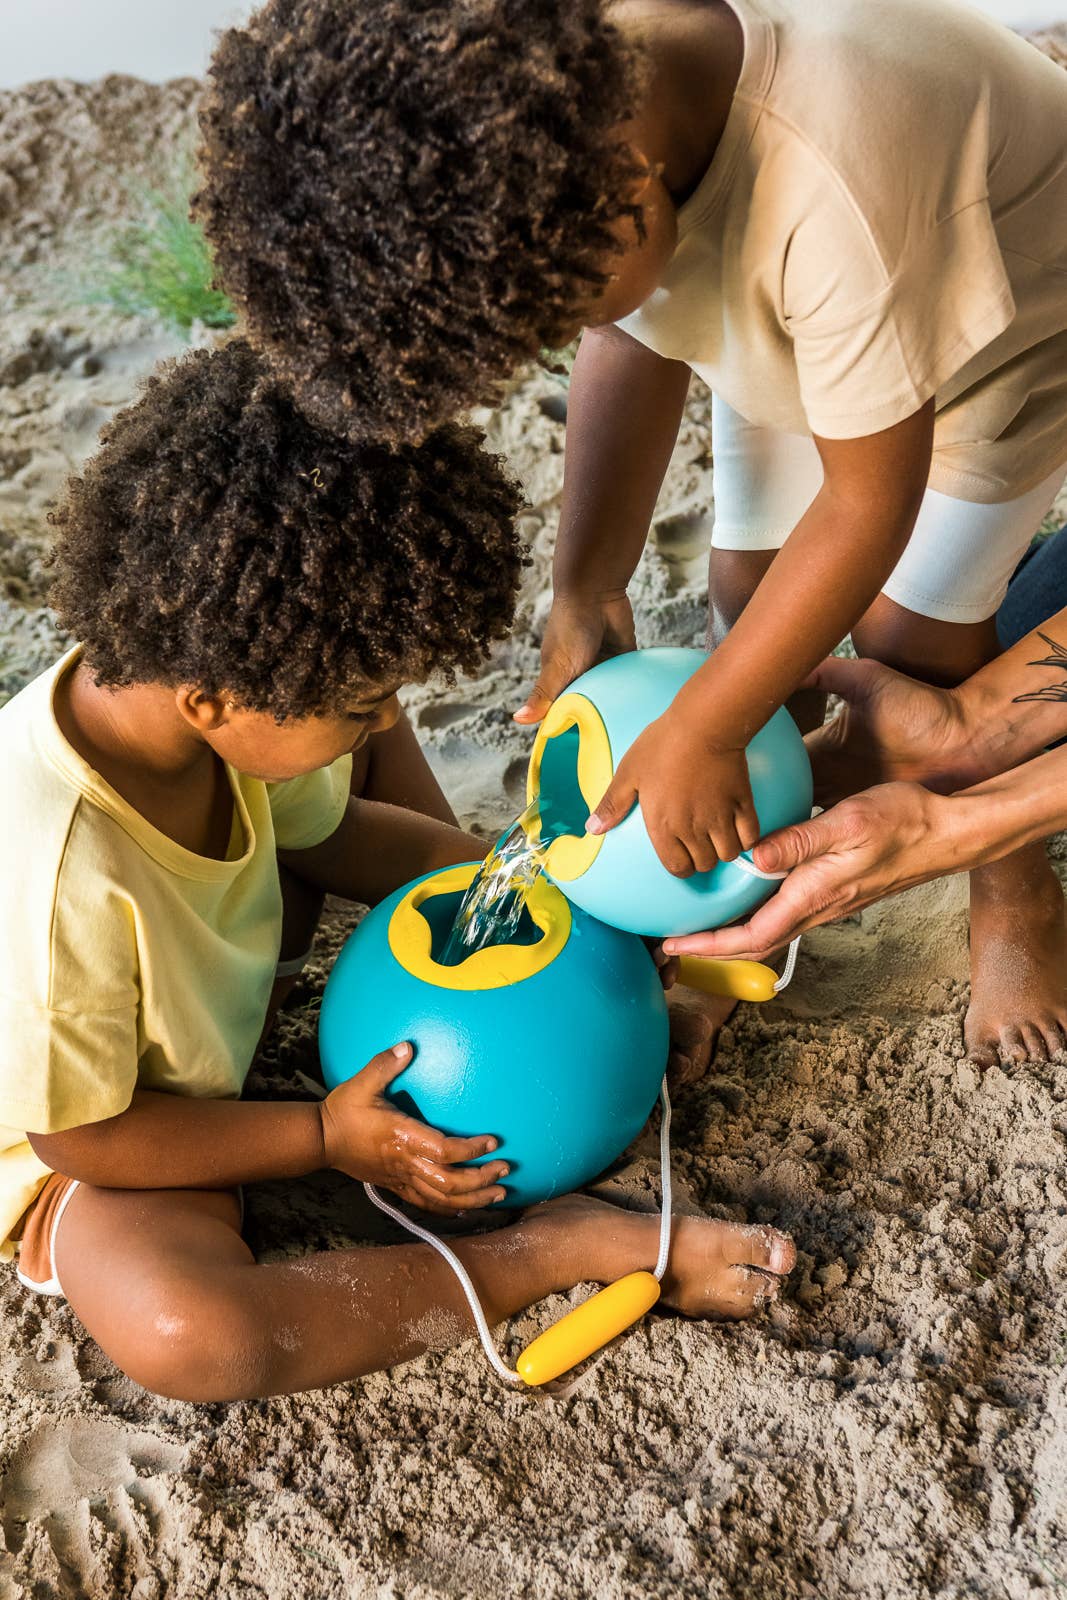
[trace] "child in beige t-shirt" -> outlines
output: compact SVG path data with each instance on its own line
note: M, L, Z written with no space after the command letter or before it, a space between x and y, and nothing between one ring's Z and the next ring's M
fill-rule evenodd
M462 1296L453 1274L427 1245L353 1250L259 1265L242 1239L238 1186L330 1168L384 1185L415 1205L455 1216L503 1199L506 1163L468 1164L496 1148L489 1132L449 1138L398 1111L381 1093L412 1057L402 1039L321 1102L240 1099L257 1043L307 945L325 891L373 903L415 875L480 854L478 842L441 819L385 802L397 793L440 799L411 741L399 738L398 687L442 669L474 669L510 621L522 556L513 521L520 496L469 430L446 426L419 448L354 447L312 426L243 341L211 354L199 351L150 381L139 403L119 415L59 509L53 604L79 645L0 712L0 1245L30 1289L62 1294L108 1355L139 1382L169 1395L206 1400L266 1395L344 1380L422 1353L428 1300L453 1310L447 1326L463 1329ZM556 1289L649 1266L658 1252L658 1220L578 1197L539 1208L505 1231L453 1242L494 1321ZM675 1304L694 1314L746 1315L771 1294L794 1255L779 1233L685 1218L678 1233L666 1284Z
M1009 31L951 0L492 0L487 4L353 0L341 19L328 0L271 0L248 26L223 36L204 113L206 183L199 203L226 281L277 363L338 426L410 436L477 399L521 360L584 329L569 394L566 480L541 678L518 718L531 722L597 655L634 646L627 587L644 541L694 370L712 386L717 522L710 569L713 657L627 755L590 826L611 827L638 800L662 860L681 875L733 857L758 834L743 756L748 739L784 701L809 725L822 709L798 692L808 672L851 630L858 650L935 682L958 682L997 651L993 617L1018 559L1052 502L1067 465L1067 76ZM964 1033L976 1058L1043 1056L1067 1043L1067 949L1061 893L1039 844L972 875L972 998Z

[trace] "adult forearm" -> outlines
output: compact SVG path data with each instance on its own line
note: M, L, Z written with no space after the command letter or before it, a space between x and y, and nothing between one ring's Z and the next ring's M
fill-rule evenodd
M416 737L406 713L402 712L394 726L384 732L373 734L353 756L353 795L364 799L395 805L436 819L454 827L457 820Z
M961 713L960 728L973 746L975 765L988 772L1002 771L1067 736L1067 609L1062 610L954 691Z
M949 798L950 814L954 814L960 846L968 867L979 866L1003 858L1023 846L1067 828L1067 746L1049 752Z
M691 370L683 363L664 359L613 327L585 331L572 372L568 403L564 490L554 567L557 594L598 596L624 592L640 558L657 498L676 439L688 391Z
M301 1176L320 1169L325 1163L319 1104L296 1102L267 1103L202 1099L137 1090L127 1111L107 1120L60 1133L29 1136L35 1151L53 1170L96 1186L125 1189L203 1188L226 1189L244 1183Z

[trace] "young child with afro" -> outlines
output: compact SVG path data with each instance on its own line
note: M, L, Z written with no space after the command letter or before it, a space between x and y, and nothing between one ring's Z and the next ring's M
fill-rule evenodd
M202 116L204 182L198 205L225 281L272 359L335 426L415 438L459 408L491 399L500 378L583 329L569 396L565 487L541 677L518 716L536 722L555 695L598 656L635 645L628 593L695 370L711 386L716 515L710 571L711 659L625 757L590 826L612 827L638 799L662 861L681 876L733 857L758 835L742 752L775 708L787 701L806 727L821 717L822 704L802 687L809 672L851 631L857 650L932 683L957 683L997 653L993 619L1015 564L1050 507L1067 466L1067 76L1022 39L952 0L282 0L270 0L248 25L222 36ZM1067 948L1061 892L1039 843L971 874L971 1000L964 1037L975 1058L1045 1056L1067 1041Z
M0 711L0 1249L30 1289L64 1296L100 1347L139 1384L187 1400L226 1400L308 1389L395 1364L424 1351L427 1304L444 1308L458 1341L468 1324L454 1274L427 1245L358 1248L258 1265L242 1236L240 1185L333 1169L382 1184L419 1207L456 1216L500 1200L506 1164L464 1165L494 1149L492 1137L448 1138L399 1112L382 1094L412 1054L402 1039L321 1102L241 1099L252 1057L308 938L308 909L326 892L373 903L410 878L485 848L448 823L387 802L396 750L410 782L410 751L389 743L400 685L477 666L510 621L522 555L513 524L520 496L472 430L449 425L397 451L340 441L310 424L244 341L191 355L149 380L138 403L116 417L56 513L54 608L79 643ZM659 1220L579 1196L531 1210L510 1228L454 1240L492 1321L583 1279L609 1280L655 1261ZM776 1231L682 1218L666 1282L669 1302L691 1315L745 1316L774 1293L794 1251Z

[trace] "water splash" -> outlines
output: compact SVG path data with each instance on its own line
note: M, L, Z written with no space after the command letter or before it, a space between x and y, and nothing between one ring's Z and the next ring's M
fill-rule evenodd
M544 836L539 800L535 798L502 834L479 869L463 897L450 932L438 960L443 966L457 966L475 952L491 946L514 942L530 894L542 871L551 839Z

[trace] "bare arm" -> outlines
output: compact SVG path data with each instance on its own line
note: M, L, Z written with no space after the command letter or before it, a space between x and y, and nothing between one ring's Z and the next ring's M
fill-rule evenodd
M457 820L420 746L405 711L400 716L392 728L369 737L353 757L352 794L366 800L383 802L418 812L455 827Z
M54 1170L88 1183L112 1188L231 1188L243 1183L302 1176L326 1166L319 1104L298 1102L272 1103L208 1100L137 1089L127 1110L115 1117L59 1133L29 1136L34 1151Z
M412 1060L411 1046L405 1042L383 1052L320 1102L268 1103L201 1099L137 1089L128 1108L113 1118L58 1133L28 1135L33 1150L53 1170L95 1186L124 1189L196 1188L225 1189L251 1182L298 1177L329 1166L357 1179L383 1184L420 1206L449 1214L482 1206L504 1197L496 1185L509 1169L500 1161L474 1169L462 1165L496 1149L496 1138L485 1135L468 1138L449 1137L402 1113L383 1096L388 1085Z
M655 504L678 432L690 381L689 366L659 356L611 325L584 331L572 374L568 403L564 492L554 564L554 603L542 650L542 669L537 685L516 717L523 722L539 721L556 695L598 659L634 647L633 622L626 591L644 546Z
M759 831L743 758L747 743L870 606L908 541L926 485L932 449L933 401L905 421L871 437L840 441L816 439L824 469L824 485L774 561L733 629L707 662L684 686L665 715L647 729L624 757L589 826L597 834L617 825L640 797L645 823L662 862L679 875L705 870L755 844Z
M1046 745L1067 737L1067 607L969 679L955 691L961 710L964 727L973 741L983 741L997 770L1025 758Z
M700 727L713 726L720 741L744 746L809 673L842 640L875 599L908 542L929 476L933 433L933 401L893 428L863 439L816 441L824 468L824 485L780 551L739 619L706 666L681 690L678 707Z
M454 864L482 858L486 852L486 843L433 817L377 801L351 798L338 828L325 842L305 850L279 851L279 860L299 877L330 894L373 905L416 876Z

